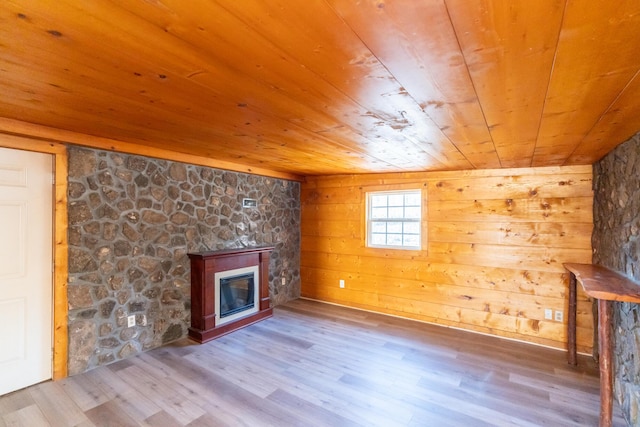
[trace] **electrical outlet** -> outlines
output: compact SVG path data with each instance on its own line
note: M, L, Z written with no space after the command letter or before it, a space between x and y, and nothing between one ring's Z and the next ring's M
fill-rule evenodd
M559 310L555 311L555 321L560 322L564 321L563 320L563 312Z
M340 288L344 288L345 286L345 281L341 279L339 282L339 284Z
M129 315L127 318L128 327L132 327L135 326L136 322L135 315Z
M286 285L286 279L287 278L283 277L281 279L281 285L284 286Z
M551 309L545 309L544 312L544 318L548 320L552 320L553 318L553 310Z

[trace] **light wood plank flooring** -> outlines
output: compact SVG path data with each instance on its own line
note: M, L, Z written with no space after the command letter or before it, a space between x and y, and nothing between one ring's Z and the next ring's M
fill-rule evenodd
M63 380L43 383L0 398L0 426L283 426L594 426L598 425L599 393L597 370L590 358L581 357L578 369L567 366L565 353L557 351L470 333L304 300L298 300L276 308L274 317L203 345L186 340ZM616 405L615 426L626 426Z

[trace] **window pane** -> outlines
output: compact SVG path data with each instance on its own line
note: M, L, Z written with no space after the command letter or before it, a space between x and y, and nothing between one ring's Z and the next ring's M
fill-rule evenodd
M420 232L420 223L416 222L407 222L402 225L404 225L403 230L405 234L419 234Z
M375 245L384 246L386 245L386 234L372 234L371 237L371 244Z
M399 222L388 222L387 225L387 232L390 233L402 233L403 225L403 223Z
M405 218L415 219L419 219L420 217L421 212L421 208L419 207L406 207L405 210Z
M403 206L404 202L404 195L402 194L392 194L388 196L389 202L389 206Z
M371 198L371 207L387 206L387 196L385 195L373 195Z
M385 222L372 222L371 225L373 234L374 233L386 233L387 231L387 223Z
M391 218L396 219L403 218L404 216L404 208L402 207L391 207L389 208L388 209L388 217Z
M388 234L387 237L387 245L392 246L402 246L403 241L402 234Z
M420 243L419 238L419 236L415 235L404 235L403 244L404 246L408 246L419 247Z
M408 206L419 206L421 205L420 194L418 193L409 193L404 195L405 200L404 201L405 205Z
M371 217L373 219L382 219L387 218L387 209L388 208L385 207L381 208L372 208Z

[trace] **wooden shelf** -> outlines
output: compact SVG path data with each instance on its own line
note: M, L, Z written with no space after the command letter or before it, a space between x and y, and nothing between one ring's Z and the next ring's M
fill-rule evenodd
M582 285L586 294L594 298L612 301L616 301L640 303L640 284L614 271L602 266L590 264L584 264L568 263L563 266L576 276L577 281Z

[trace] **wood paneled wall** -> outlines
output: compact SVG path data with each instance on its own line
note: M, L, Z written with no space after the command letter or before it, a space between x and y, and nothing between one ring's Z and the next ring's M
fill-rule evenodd
M563 267L564 262L591 263L592 201L592 170L590 166L445 172L309 177L301 187L302 219L301 292L304 297L561 348L566 348L566 331L568 276ZM365 193L371 189L405 187L408 183L426 189L427 217L427 245L420 252L365 248ZM579 291L578 314L578 351L591 352L593 330L591 302ZM563 311L564 322L545 320L544 308ZM339 288L339 279L345 279L345 288Z

